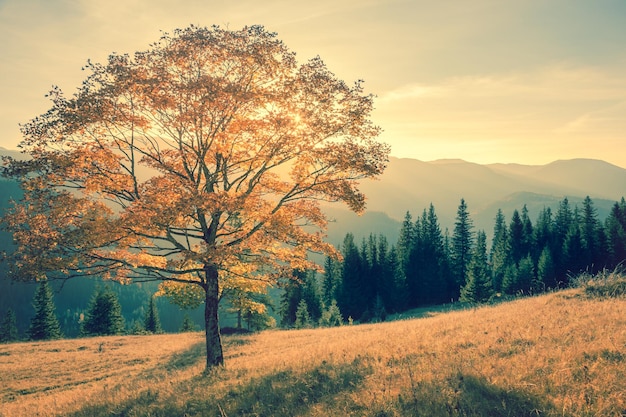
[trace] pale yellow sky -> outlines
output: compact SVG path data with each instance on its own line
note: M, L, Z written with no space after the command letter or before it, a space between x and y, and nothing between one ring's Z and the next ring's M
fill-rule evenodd
M426 160L457 158L479 163L500 163L544 164L558 159L585 158L603 159L626 169L626 0L476 0L464 2L453 0L326 0L308 1L286 0L184 0L0 0L0 146L14 149L20 139L18 125L46 111L50 104L44 96L52 85L58 85L70 96L88 74L80 70L88 59L102 63L110 52L129 53L145 49L160 37L160 33L193 24L205 26L216 24L238 29L245 25L260 24L277 33L302 61L319 54L329 67L348 83L364 78L366 90L377 95L374 119L385 131L380 139L391 144L393 156Z

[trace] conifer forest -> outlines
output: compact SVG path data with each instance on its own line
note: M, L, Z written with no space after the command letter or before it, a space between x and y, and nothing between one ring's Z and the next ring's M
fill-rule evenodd
M323 322L331 305L339 311L344 320L367 322L384 320L387 314L400 313L409 309L453 302L482 303L515 296L530 295L567 287L571 279L583 272L594 274L603 270L620 269L626 256L626 202L624 198L614 204L607 219L599 220L592 198L586 197L581 206L573 205L564 197L556 210L545 207L533 222L526 207L514 211L510 219L505 218L502 211L498 209L489 243L486 230L475 230L465 201L461 198L453 230L442 230L433 205L414 218L410 212L406 213L397 242L389 242L385 236L371 234L359 243L351 232L346 235L340 247L343 259L339 261L327 257L324 263L324 272L318 276L313 272L299 272L299 279L288 284L281 303L282 325L301 327L297 311L307 307L310 324Z

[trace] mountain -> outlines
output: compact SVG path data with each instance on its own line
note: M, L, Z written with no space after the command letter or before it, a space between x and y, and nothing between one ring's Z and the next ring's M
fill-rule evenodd
M554 162L543 166L534 166L514 164L501 164L481 165L461 160L440 160L427 162L404 158L390 158L388 167L380 179L363 181L360 188L367 195L368 211L385 213L394 220L401 221L408 210L415 218L432 203L435 207L442 229L448 228L451 232L461 198L465 199L476 229L482 229L490 234L498 207L502 209L508 220L515 209L520 210L526 203L533 222L543 206L555 209L565 196L574 204L587 196L591 197L600 217L604 217L614 202L626 195L626 169L601 161L589 159L578 159Z

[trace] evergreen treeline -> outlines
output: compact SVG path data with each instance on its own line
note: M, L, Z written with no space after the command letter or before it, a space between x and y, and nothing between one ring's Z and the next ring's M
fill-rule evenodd
M80 315L80 336L118 335L127 333L134 334L163 333L154 295L150 297L144 316L143 322L135 321L131 329L126 329L122 309L117 294L108 287L96 287L86 312ZM34 316L31 320L29 329L26 335L28 340L46 340L63 338L63 334L55 310L56 310L53 293L47 281L41 281L33 299ZM10 307L0 322L0 343L20 341L16 315ZM195 331L196 327L189 315L185 314L179 332Z
M583 271L591 273L619 267L626 259L626 202L624 198L614 204L610 213L603 222L599 219L591 199L587 196L580 207L571 205L565 197L554 212L549 208L542 209L533 225L526 206L514 211L509 221L498 209L490 245L485 230L475 231L465 200L460 201L452 234L441 230L433 204L414 220L407 211L396 244L390 244L384 236L371 236L356 243L353 234L348 233L340 247L343 261L325 260L323 274L319 282L313 272L297 272L299 279L288 284L281 303L282 325L289 327L303 327L302 320L308 320L307 325L326 324L321 319L330 306L338 310L338 315L350 320L369 321L384 320L386 314L401 312L408 309L460 300L473 303L489 301L493 296L531 294L567 286L571 277Z

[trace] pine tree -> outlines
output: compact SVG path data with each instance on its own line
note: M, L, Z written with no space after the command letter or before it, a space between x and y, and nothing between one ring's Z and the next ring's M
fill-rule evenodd
M534 289L539 292L544 291L547 289L557 287L556 276L556 271L551 251L548 245L546 244L543 249L537 263L537 285L534 285Z
M10 307L6 313L0 325L0 343L4 343L16 341L18 340L18 335L17 322L16 315Z
M296 314L300 301L303 300L307 303L308 310L312 320L316 321L320 319L322 312L321 303L315 272L313 271L307 271L297 270L293 272L294 278L287 281L284 285L284 291L281 297L280 307L281 325L285 327L291 327L296 321Z
M622 198L623 206L616 202L612 207L609 216L606 218L604 227L607 243L608 265L607 266L612 269L622 263L626 263L626 203Z
M323 311L322 315L319 322L320 326L327 327L332 327L341 326L343 323L343 318L340 311L336 301L332 300L329 307Z
M560 202L556 213L554 225L554 249L552 254L555 265L557 280L561 280L565 282L569 268L565 245L566 238L574 224L574 219L573 212L566 197Z
M407 211L400 230L400 233L396 247L397 255L401 266L406 275L409 262L409 258L414 240L414 226L411 214Z
M526 294L530 293L532 288L532 284L535 279L535 275L534 264L530 255L528 255L520 261L518 271L518 283L520 292Z
M305 280L303 284L302 294L302 298L306 301L309 313L312 321L316 322L320 319L322 312L322 305L316 271L312 270L307 270L305 276Z
M585 270L587 265L586 260L586 256L585 246L583 242L580 224L581 224L578 207L575 207L573 215L573 221L563 243L563 256L564 266L569 273L566 277L572 274L577 274Z
M135 320L133 321L131 327L130 325L129 333L133 335L143 335L147 334L147 333L141 320Z
M583 202L581 232L581 237L585 252L584 264L589 272L593 273L604 268L606 261L606 241L604 231L600 222L599 223L597 212L590 197L588 195Z
M60 339L62 336L58 320L55 314L55 309L52 292L46 280L40 282L40 284L34 297L33 305L35 309L35 315L32 319L28 333L30 339L37 340Z
M471 256L473 237L472 228L473 230L473 223L470 217L467 206L464 199L462 199L459 205L455 222L455 226L452 237L452 244L451 263L455 280L455 285L456 293L454 294L455 298L458 297L460 289L466 283L468 266Z
M545 247L549 247L552 256L552 251L554 251L556 247L556 239L554 229L554 222L552 216L552 210L548 207L544 207L539 214L535 227L533 230L533 259L538 260Z
M533 248L533 234L534 232L532 223L529 216L528 209L526 204L524 204L521 215L522 229L522 240L521 245L524 256L531 253Z
M122 334L125 329L124 319L117 295L109 287L97 287L90 302L81 327L81 334L93 336L100 335L111 335Z
M405 273L400 260L395 246L392 246L389 253L389 281L391 282L388 305L388 310L392 312L398 312L406 310L408 305L408 290Z
M490 254L490 258L492 267L492 278L493 290L499 293L502 289L502 285L505 274L511 263L508 235L508 230L505 222L505 218L501 209L498 209L495 220L494 233Z
M493 294L491 282L491 274L488 263L486 244L486 235L484 231L479 231L477 234L476 243L472 252L472 256L468 268L467 283L461 290L460 297L461 301L473 303L482 303L488 301Z
M341 279L341 265L338 261L329 256L326 255L324 265L324 273L322 279L321 297L322 301L325 305L330 305L332 301L336 299Z
M424 305L441 303L449 300L449 291L448 272L444 269L448 262L445 258L446 254L444 246L444 241L438 221L434 206L430 204L429 209L423 212L420 222L415 227L419 227L419 233L420 241L414 245L415 251L414 260L418 263L417 267L419 279L417 283L417 299L418 305ZM459 288L456 288L456 293L451 296L456 297Z
M508 238L510 254L512 262L517 266L523 257L527 255L524 233L524 225L521 217L517 209L512 214L511 222L509 228Z
M342 279L338 294L337 302L343 314L356 319L361 317L367 308L367 303L364 294L362 279L363 271L363 261L360 253L355 243L353 234L349 233L345 236L342 248L343 259L342 272Z
M296 319L294 325L296 329L300 329L310 327L311 323L311 319L309 314L307 304L303 298L298 304L298 308L296 312Z
M149 302L144 319L144 327L147 332L156 333L162 333L161 325L157 307L155 301L155 296L151 296Z

